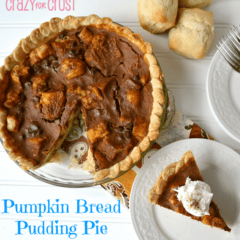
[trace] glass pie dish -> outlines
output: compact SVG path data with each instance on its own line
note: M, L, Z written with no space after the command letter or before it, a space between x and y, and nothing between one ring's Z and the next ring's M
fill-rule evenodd
M78 165L73 166L72 160L70 159L70 155L67 154L60 148L54 158L53 162L49 163L42 167L35 170L30 170L24 171L29 175L41 181L55 186L71 188L75 188L88 187L100 185L111 181L115 179L105 178L99 181L95 181L93 175L81 169L82 168ZM173 94L165 87L165 98L168 99L167 104L165 104L165 109L164 120L159 130L160 132L168 127L173 116L175 111L174 98ZM72 146L72 151L78 150L78 157L83 156L87 151L85 142L80 142ZM131 165L127 171L121 171L116 178L117 178L129 171L132 167L133 168L140 160L139 161ZM78 139L85 133L81 132L78 132ZM142 158L143 158L150 148L142 154ZM19 163L15 161L16 164L20 167ZM1 144L4 141L0 138ZM155 141L151 143L151 147L152 146ZM73 129L69 132L71 133Z
M69 187L83 187L101 184L120 176L137 164L150 148L159 135L164 125L166 119L168 102L168 94L161 71L153 54L151 44L144 42L139 34L132 33L130 29L114 24L110 18L100 18L94 14L89 16L76 18L69 16L64 19L54 18L32 31L31 35L21 41L16 49L5 59L4 64L0 69L0 80L3 85L0 106L1 125L0 132L4 141L3 145L8 152L10 158L17 162L20 167L36 178L55 185ZM81 167L94 175L82 171Z

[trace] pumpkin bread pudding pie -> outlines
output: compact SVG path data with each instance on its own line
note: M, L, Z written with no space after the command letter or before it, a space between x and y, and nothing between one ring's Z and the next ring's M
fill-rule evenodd
M148 194L148 199L150 203L159 205L166 208L190 217L212 227L216 227L224 230L230 232L231 230L221 216L218 208L216 204L212 199L213 195L209 186L204 181L199 170L191 150L183 155L179 162L175 162L167 166L160 175L157 180L155 184Z
M87 160L84 164L84 169L94 174L95 180L106 178L115 178L120 172L128 170L132 164L140 160L142 153L150 148L150 143L158 138L160 126L164 123L167 96L161 71L156 59L153 55L151 44L144 42L141 36L132 32L129 28L123 27L113 22L108 18L100 18L94 14L89 16L76 18L69 16L64 19L54 18L34 30L29 36L22 40L10 56L5 59L5 65L0 68L0 135L4 140L4 148L9 151L10 158L18 162L24 170L37 169L50 161L68 134L77 115L81 112L83 116L87 130L87 134L90 146Z

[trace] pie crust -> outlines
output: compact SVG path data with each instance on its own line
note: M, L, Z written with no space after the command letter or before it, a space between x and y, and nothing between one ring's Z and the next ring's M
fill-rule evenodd
M21 40L13 52L5 59L4 64L0 69L0 83L1 87L0 92L0 136L4 141L3 145L5 149L9 151L9 156L12 160L17 161L24 170L35 169L39 167L34 160L26 157L16 145L14 139L11 135L9 130L13 129L10 124L7 112L3 105L9 80L8 75L15 66L21 66L31 53L40 47L57 37L62 32L65 30L72 30L77 29L82 26L92 26L98 29L103 29L114 32L118 35L124 37L137 47L144 55L144 59L149 67L151 86L152 84L152 97L153 99L149 125L147 134L137 146L135 146L128 156L124 159L109 168L98 171L94 171L94 160L91 150L89 150L87 161L84 164L84 169L89 171L94 174L94 180L100 180L104 178L114 178L118 175L120 171L125 171L130 168L131 165L141 159L143 153L150 148L151 142L157 139L159 135L159 129L165 118L165 110L167 99L164 83L163 75L155 57L152 52L152 47L150 43L144 41L140 35L132 32L129 28L121 26L115 23L109 18L100 18L94 14L87 17L80 17L76 18L72 16L68 16L63 19L57 18L53 18L48 22L41 24L39 28L33 30L29 36ZM70 126L65 132L60 142L56 145L54 150L58 149L70 130ZM53 150L48 156L45 163L49 162L54 154ZM77 113L75 112L70 119L70 123L72 123Z
M177 212L190 217L212 227L217 227L230 232L231 230L227 225L221 216L218 208L216 204L212 199L209 211L211 215L206 215L202 217L197 217L192 215L185 210L181 202L177 199L176 195L177 195L176 191L169 190L171 194L167 197L163 197L167 191L167 187L176 188L181 186L185 184L187 176L191 174L196 178L196 180L204 181L201 175L194 158L192 151L191 150L184 154L179 162L175 162L169 165L162 171L154 185L150 190L148 194L148 199L150 203L159 205ZM180 177L182 184L175 180L176 178L182 176L182 180ZM174 207L169 207L169 203L178 206L175 210ZM166 200L168 204L164 203ZM169 202L171 198L171 203ZM192 173L189 172L192 171ZM164 198L164 200L161 199Z

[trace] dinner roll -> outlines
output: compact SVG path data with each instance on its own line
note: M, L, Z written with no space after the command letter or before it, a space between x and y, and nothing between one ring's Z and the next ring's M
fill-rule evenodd
M169 48L179 54L189 58L200 59L204 57L207 53L209 49L214 36L213 20L213 16L212 12L201 10L203 9L195 8L191 9L187 8L182 8L178 10L178 15L175 27L172 28L169 32Z
M182 8L201 8L212 3L212 0L179 0L179 7Z
M178 0L138 0L138 13L139 21L142 27L143 28L148 31L154 34L159 33L161 33L170 28L175 24L178 8Z

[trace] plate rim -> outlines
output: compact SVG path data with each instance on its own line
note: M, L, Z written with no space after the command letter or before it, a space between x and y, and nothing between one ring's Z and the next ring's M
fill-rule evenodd
M210 65L208 69L206 83L206 91L207 99L211 112L213 115L216 121L225 133L233 139L239 143L240 143L240 135L234 135L234 130L230 129L232 130L232 132L227 128L218 116L212 102L213 101L211 95L210 91L211 85L211 72L213 72L213 69L214 65L220 60L218 59L222 59L220 52L217 50L214 55L211 61ZM228 63L224 60L227 65ZM219 57L220 55L220 58Z
M129 206L130 206L130 213L133 226L135 231L137 235L140 240L143 240L142 236L138 230L137 225L137 223L134 217L134 211L135 209L133 201L134 201L135 189L138 184L139 180L142 176L147 168L151 166L151 162L154 157L158 154L159 154L159 151L163 151L163 149L171 148L173 144L174 145L180 144L182 143L186 145L187 146L189 142L198 142L200 141L205 143L203 144L209 143L209 142L214 145L218 145L223 148L235 155L239 160L240 162L240 154L239 154L231 148L227 146L222 143L212 140L200 138L192 138L188 139L185 139L179 140L165 146L152 155L147 163L143 165L143 166L140 170L135 179L131 190ZM158 230L156 231L160 233L159 239L164 240L169 240L159 228L157 225L156 221L154 219L154 224L157 229ZM236 220L236 221L240 222L240 214ZM153 208L151 208L152 217L153 215ZM146 239L144 238L144 240L148 240Z

